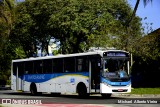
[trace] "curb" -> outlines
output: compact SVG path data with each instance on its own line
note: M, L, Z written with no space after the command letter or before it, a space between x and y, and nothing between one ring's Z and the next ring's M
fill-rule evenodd
M137 98L160 98L160 94L114 94L111 96L116 97L132 97L130 98L134 97L133 98L139 97Z

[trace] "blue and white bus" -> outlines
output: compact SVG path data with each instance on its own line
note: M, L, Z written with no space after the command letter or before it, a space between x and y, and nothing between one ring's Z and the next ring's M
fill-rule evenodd
M131 80L129 74L129 61L130 57L128 52L120 50L108 50L104 51L99 51L80 53L63 55L51 56L22 59L12 60L11 75L11 89L16 91L20 90L24 92L31 92L32 96L38 93L42 93L46 92L48 93L71 94L77 94L77 92L79 96L85 96L91 94L100 94L105 97L110 97L112 93L127 93L131 92Z

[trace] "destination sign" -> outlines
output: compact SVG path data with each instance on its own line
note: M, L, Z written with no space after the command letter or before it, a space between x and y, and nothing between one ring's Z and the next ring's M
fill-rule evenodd
M128 53L122 52L105 52L104 51L103 56L114 57L112 56L124 57L128 57L129 56Z

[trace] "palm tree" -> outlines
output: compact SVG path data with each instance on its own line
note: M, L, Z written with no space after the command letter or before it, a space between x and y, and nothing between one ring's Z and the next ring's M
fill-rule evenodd
M127 30L128 34L129 34L129 33L128 29L133 18L134 17L135 17L136 12L138 8L140 1L141 0L137 0L136 3L136 4L133 11L132 15L129 20L127 24L126 25ZM143 0L144 6L146 6L148 2L152 2L152 0ZM131 59L133 60L132 57ZM132 66L132 61L131 64Z
M132 20L135 15L139 5L140 1L141 0L137 0L136 3L136 4L133 11L132 15L128 23L128 26L129 24ZM143 0L144 6L146 6L148 2L152 2L152 0Z

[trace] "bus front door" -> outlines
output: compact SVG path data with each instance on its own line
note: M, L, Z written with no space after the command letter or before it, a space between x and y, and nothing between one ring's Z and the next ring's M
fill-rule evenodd
M96 58L91 60L89 66L90 64L90 71L91 75L90 73L91 77L90 75L91 79L91 92L94 92L92 93L96 92L95 93L100 92L100 69L99 64Z

